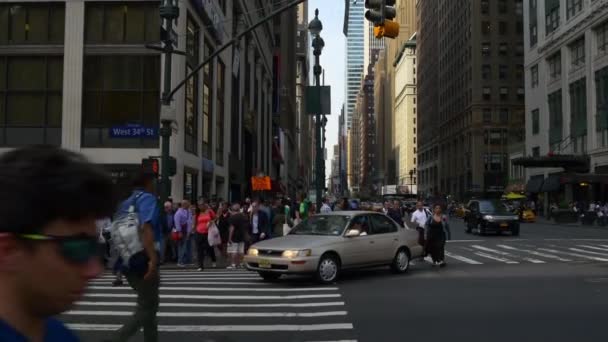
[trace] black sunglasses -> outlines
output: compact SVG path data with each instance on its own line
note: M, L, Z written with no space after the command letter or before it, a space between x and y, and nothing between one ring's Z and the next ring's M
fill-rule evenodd
M58 236L38 234L19 234L18 237L25 240L41 242L53 242L58 246L59 252L66 261L77 264L84 264L91 261L92 259L100 257L102 254L102 247L97 238L85 234L70 236Z

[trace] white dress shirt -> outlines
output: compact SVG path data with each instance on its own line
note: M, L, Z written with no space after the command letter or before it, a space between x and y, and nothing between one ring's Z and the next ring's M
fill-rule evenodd
M427 213L424 209L420 210L417 209L417 210L413 212L411 218L411 222L416 224L416 227L424 227L428 219Z

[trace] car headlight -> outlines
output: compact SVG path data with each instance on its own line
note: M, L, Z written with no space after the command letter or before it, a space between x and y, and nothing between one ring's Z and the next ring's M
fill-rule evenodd
M494 220L494 217L491 215L485 215L483 218L486 220L490 221Z
M288 258L305 257L309 256L312 254L310 249L305 249L307 250L287 250L282 253L282 256L286 258Z
M248 251L248 255L251 256L258 256L258 249L252 248L251 247Z

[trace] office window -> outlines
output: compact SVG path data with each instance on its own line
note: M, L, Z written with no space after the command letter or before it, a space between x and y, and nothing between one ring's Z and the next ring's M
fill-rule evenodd
M117 3L111 2L105 3L99 2L86 3L85 18L85 44L134 44L155 43L160 40L160 27L161 23L160 19L158 3L153 1L141 2Z
M491 123L492 121L492 113L491 109L483 109L482 114L483 123Z
M219 166L223 165L224 149L224 131L225 129L224 124L225 120L224 116L225 82L225 66L223 62L218 60L217 73L217 107L216 114L217 112L216 123L217 140L216 157L216 162Z
M505 108L501 108L499 111L499 122L502 124L507 124L509 121L509 110Z
M489 57L487 56L491 56L491 44L489 43L482 43L482 49L481 47L482 56Z
M537 25L538 17L537 4L537 0L530 0L529 3L529 17L530 45L531 47L537 44L538 36L538 23Z
M483 90L483 99L486 100L490 100L491 98L491 88L489 87L484 87Z
M531 113L532 131L532 135L537 135L539 132L540 119L539 116L539 109L533 109Z
M551 33L559 27L560 16L559 11L560 13L560 0L545 0L545 14L546 30L547 34Z
M547 59L547 64L549 71L549 75L551 80L555 80L561 77L561 54L562 53L558 52L548 58Z
M566 5L567 19L569 19L578 13L582 10L582 0L566 0Z
M213 77L213 63L208 63L203 69L203 88L202 92L203 110L203 117L202 115L203 123L202 156L207 159L212 160L213 158L212 143L213 132L212 121L212 99ZM212 53L212 45L205 39L204 48L204 59Z
M508 12L507 1L508 0L498 0L498 12L502 14L504 14Z
M532 156L535 157L540 157L540 147L536 147L532 148Z
M486 80L490 80L491 78L491 74L492 70L491 69L491 65L487 64L483 64L485 65L482 65L482 79Z
M488 21L483 21L481 25L482 27L482 33L487 35L491 33L491 23Z
M520 16L523 15L523 0L515 0L515 14Z
M500 80L504 80L508 79L508 65L499 65L499 78Z
M198 122L199 118L198 111L198 99L199 95L198 86L198 73L187 81L185 88L185 116L184 133L185 131L184 147L185 151L190 153L197 154L198 140ZM200 45L199 27L189 14L187 18L186 43L186 74L191 73L194 68L199 64L199 43Z
M531 80L531 88L535 88L538 87L539 81L538 69L538 65L533 65L530 70Z
M585 63L585 41L584 37L582 38L577 40L577 41L570 45L570 50L571 64L573 68L576 68L584 65Z
M508 43L502 42L504 43L500 43L499 48L499 55L503 56L507 56L508 54Z
M54 56L32 56L24 57L0 56L0 146L19 146L35 144L61 145L62 103L63 57Z
M500 21L499 24L499 34L502 35L507 35L508 33L508 23L504 21Z
M595 29L595 33L597 41L598 56L599 55L603 55L607 53L608 51L608 21L606 21L597 28Z
M522 42L519 42L515 47L515 56L524 56L524 47Z
M500 90L500 99L504 101L507 100L508 100L508 88L506 87L501 87Z
M561 89L548 95L549 121L549 144L552 145L561 142L563 138L562 125L563 125L562 110L562 94Z
M525 91L523 87L518 87L516 92L518 100L522 101L523 100L525 99Z
M597 112L596 125L596 131L599 132L608 129L608 67L605 67L595 72L596 96L596 108ZM604 140L602 146L607 145Z
M132 148L141 147L154 148L158 147L158 138L113 138L109 135L111 127L137 124L152 128L159 128L160 106L160 57L153 55L85 55L84 60L82 143L83 147L103 147Z
M490 8L489 1L491 0L481 0L481 13L484 14L489 14L490 12Z
M183 198L190 201L191 203L195 203L198 199L197 195L198 185L198 173L194 170L186 168L184 170L184 176L183 185L184 183L183 194L184 194Z
M15 45L26 44L30 45L49 44L63 44L64 40L65 24L65 7L64 3L54 2L41 2L37 3L8 3L0 4L0 45Z
M587 134L587 110L586 81L585 77L570 84L569 88L570 96L570 104L571 120L570 135L574 138L584 136Z

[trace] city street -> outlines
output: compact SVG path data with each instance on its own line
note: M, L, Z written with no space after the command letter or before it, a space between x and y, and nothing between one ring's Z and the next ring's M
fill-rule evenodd
M164 269L159 318L161 340L208 341L394 341L413 340L436 341L514 341L570 341L574 340L605 341L608 334L603 328L603 318L608 306L608 229L595 227L561 226L544 223L522 224L521 237L501 236L480 236L465 234L461 219L453 219L451 224L454 240L447 245L448 267L441 269L433 268L429 263L417 260L406 275L393 275L385 268L346 272L341 281L331 286L320 286L305 278L291 278L272 284L262 282L257 274L244 271L210 270L202 273L186 269ZM110 330L116 329L134 307L134 294L127 286L111 287L111 275L106 275L94 281L87 295L74 310L61 317L87 341L102 341ZM134 341L143 341L141 334Z

